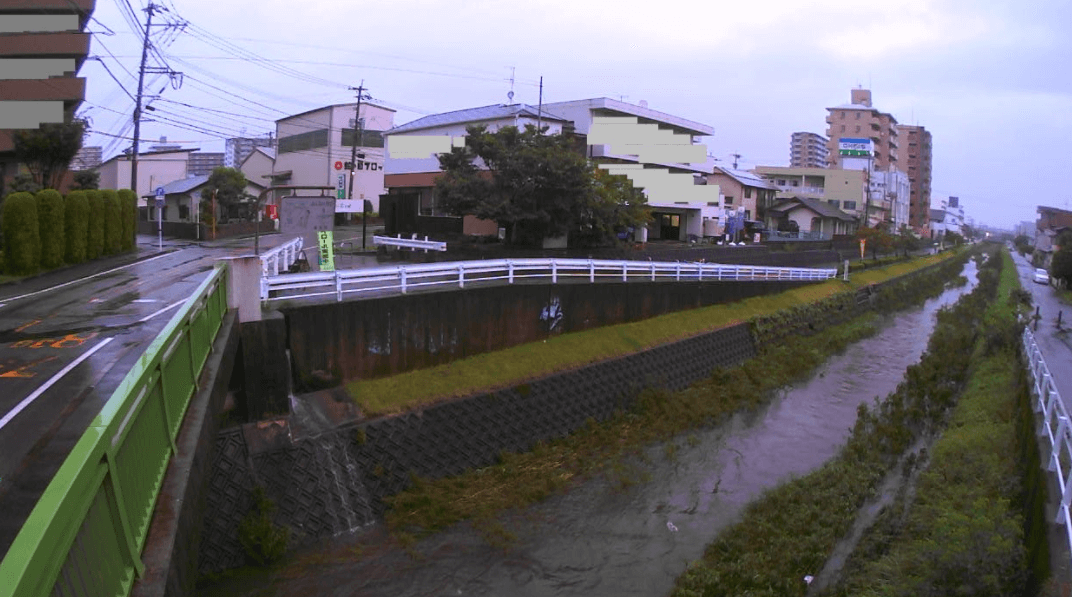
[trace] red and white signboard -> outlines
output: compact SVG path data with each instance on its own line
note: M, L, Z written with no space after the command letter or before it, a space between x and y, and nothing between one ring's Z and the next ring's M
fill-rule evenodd
M334 169L337 170L342 170L344 165L342 161L336 161L334 164Z

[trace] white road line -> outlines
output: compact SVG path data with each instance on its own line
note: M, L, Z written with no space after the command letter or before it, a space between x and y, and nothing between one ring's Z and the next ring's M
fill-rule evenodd
M100 342L66 366L36 390L24 399L2 418L0 418L0 430L42 394L71 370L113 340L115 338L109 337Z
M167 306L137 321L140 323L148 322L149 320L186 302L187 299L183 299Z
M136 303L155 303L160 301L156 299L155 299L135 299L131 302Z
M10 302L29 297L61 288L100 276L127 268L136 265L147 263L168 255L171 253L166 253L143 260L101 272L51 287L22 295L7 298L6 300ZM0 307L2 307L7 303L3 303Z

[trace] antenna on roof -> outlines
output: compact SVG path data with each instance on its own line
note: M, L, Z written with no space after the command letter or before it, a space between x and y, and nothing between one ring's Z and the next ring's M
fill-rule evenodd
M511 67L510 88L510 90L507 95L509 103L512 103L515 94L513 90L515 78L514 79L515 71L515 67Z

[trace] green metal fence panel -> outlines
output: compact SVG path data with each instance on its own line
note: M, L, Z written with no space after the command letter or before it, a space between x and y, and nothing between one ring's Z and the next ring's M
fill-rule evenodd
M157 336L117 388L60 467L0 564L0 597L75 596L120 596L129 594L135 579L144 570L140 556L166 469L175 448L175 439L213 342L226 313L227 268L222 264L203 282Z

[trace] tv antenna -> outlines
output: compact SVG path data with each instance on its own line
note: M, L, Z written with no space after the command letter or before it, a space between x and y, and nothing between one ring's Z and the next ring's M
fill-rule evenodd
M507 94L508 100L511 104L515 95L514 93L515 71L516 67L511 67L511 76L509 80L510 82L510 89Z

